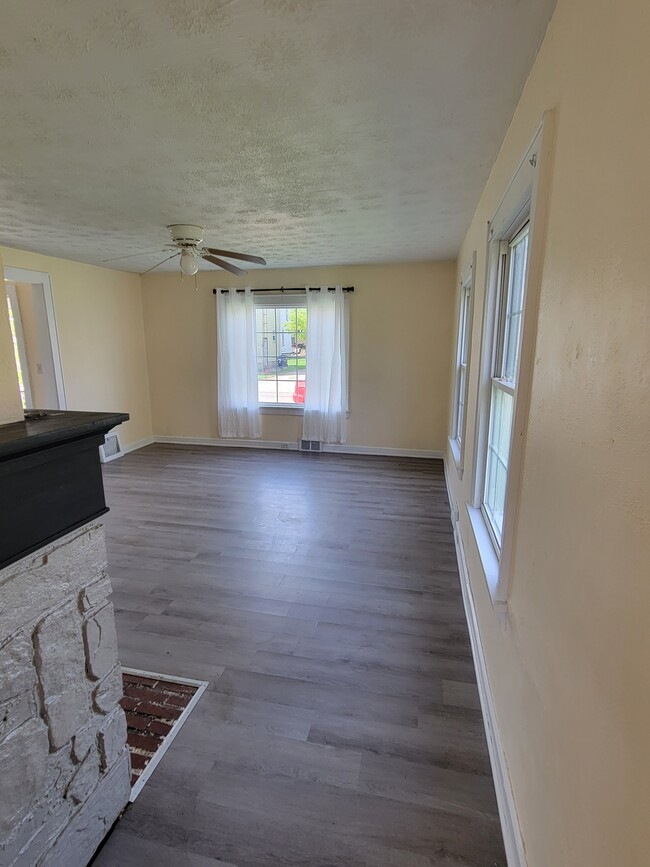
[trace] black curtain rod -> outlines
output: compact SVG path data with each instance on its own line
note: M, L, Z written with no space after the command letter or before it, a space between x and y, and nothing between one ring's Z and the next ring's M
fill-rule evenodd
M281 288L261 289L252 289L252 293L263 292L270 292L282 294L286 292L301 292L305 291L305 287L299 287L291 288L279 287ZM342 287L342 292L354 292L354 286ZM320 287L310 287L308 291L320 291ZM245 289L236 289L237 294L245 292ZM335 291L335 287L327 287L328 291ZM220 293L225 294L230 290L222 289ZM217 289L213 289L213 294L217 295Z

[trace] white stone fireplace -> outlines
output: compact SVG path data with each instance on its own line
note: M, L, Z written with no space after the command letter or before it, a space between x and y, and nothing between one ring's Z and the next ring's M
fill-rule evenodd
M42 412L36 418L0 425L0 867L85 867L130 797L130 763L126 740L126 718L120 704L122 688L102 517L106 510L98 450L107 430L129 417L123 414L63 412Z
M93 521L0 571L0 865L80 867L86 864L128 801L130 790L130 772L124 713L118 703L122 694L121 672L118 660L113 609L109 599L111 588L107 572L103 525Z

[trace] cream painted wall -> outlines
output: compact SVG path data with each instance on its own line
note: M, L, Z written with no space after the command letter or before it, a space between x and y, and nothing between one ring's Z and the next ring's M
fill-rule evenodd
M151 274L143 278L143 301L154 433L158 435L209 438L218 437L216 402L216 308L213 286L249 285L259 287L350 284L356 287L350 299L350 409L348 441L352 445L444 450L445 440L454 292L455 264L450 262L400 265L333 267L281 270L253 270L242 280L221 272L201 272L197 293L190 278L182 281L176 273ZM299 416L263 415L262 438L268 440L297 441L303 421Z
M151 436L151 419L144 336L140 277L136 275L9 248L0 248L4 266L47 272L51 279L68 410L123 411L130 413L130 421L120 427L122 444L127 445Z
M8 310L4 294L4 284L0 307L0 424L5 424L24 419L16 368L14 350L10 328ZM3 261L0 249L0 276L3 276Z
M473 463L470 451L462 484L450 468L452 492L460 507L460 522L489 674L530 867L641 867L649 862L650 696L648 689L650 650L650 462L647 454L650 425L650 296L647 253L650 224L650 119L646 96L650 80L650 6L642 0L560 0L459 256L459 273L477 250L478 273L471 359L479 359L486 248L486 221L492 216L546 109L556 107L556 137L535 364L512 585L506 625L501 627L488 594L463 503L469 499ZM468 443L474 434L478 368L475 360L470 375Z

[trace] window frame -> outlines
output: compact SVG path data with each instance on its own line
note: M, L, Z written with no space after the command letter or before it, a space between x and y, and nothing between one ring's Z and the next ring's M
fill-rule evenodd
M516 405L522 330L520 325L517 341L514 379L510 379L504 374L508 347L508 321L512 299L512 251L525 231L530 244L530 199L506 231L504 239L495 239L494 254L497 259L496 280L493 289L493 302L495 306L488 392L485 405L486 419L486 437L480 463L483 479L479 500L479 505L498 558L500 557L503 544L503 527L500 536L486 501L486 486L489 461L491 419L495 389L513 398L513 428L514 424L514 405ZM525 308L528 264L528 257L523 281L522 298L522 322ZM508 463L506 467L506 479L509 475L511 467L512 429L508 447Z
M551 167L551 154L554 124L552 112L547 112L488 226L486 282L484 300L478 387L476 401L476 419L475 455L471 500L465 504L492 601L497 606L506 606L512 580L519 501L534 361L541 280L545 243L546 218ZM515 383L510 384L514 401L501 540L499 547L481 506L485 482L488 437L495 356L497 349L500 296L499 268L502 242L513 239L528 222L528 250L523 293L522 315L519 334L519 359Z
M302 292L294 292L283 294L273 294L269 293L262 296L253 296L255 310L263 308L271 308L276 309L280 308L301 307L307 308L307 300L306 291ZM304 404L262 402L258 400L259 409L261 414L296 415L304 415Z
M471 346L472 342L476 263L476 251L474 251L470 261L463 272L460 281L455 360L455 366L451 430L449 441L459 479L463 479L465 456L469 386L469 376L471 361ZM462 419L459 420L461 402L463 407ZM460 369L464 367L464 381L461 377ZM465 361L461 360L465 349Z

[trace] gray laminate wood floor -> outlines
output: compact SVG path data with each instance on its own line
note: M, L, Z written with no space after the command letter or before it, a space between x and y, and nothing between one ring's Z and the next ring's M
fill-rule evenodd
M442 464L436 461L155 445L106 465L107 530L121 660L127 666L209 680L211 685L134 805L128 808L96 860L97 867L236 865L240 867L398 867L506 865L461 598Z

